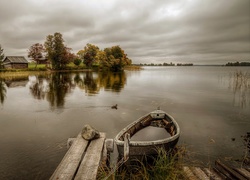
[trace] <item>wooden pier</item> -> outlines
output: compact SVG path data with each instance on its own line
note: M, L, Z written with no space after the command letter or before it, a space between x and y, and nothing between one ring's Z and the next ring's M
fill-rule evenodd
M108 153L113 152L114 146L112 139L106 139L106 133L100 133L100 137L96 139L87 141L82 136L80 132L76 138L70 138L71 145L61 162L56 169L50 179L51 180L96 180L97 176L98 169L100 165L106 165L107 161L109 161L110 154ZM183 166L183 175L184 179L195 180L223 180L227 179L231 180L250 180L250 167L246 168L233 168L217 160L213 168L207 168L195 167Z
M107 157L107 153L106 148L104 148L105 144L106 134L104 133L100 133L100 137L97 139L93 139L95 140L88 141L82 138L81 133L75 138L70 140L73 140L73 142L69 149L53 174L50 179L53 180L70 180L74 179L79 180L91 180L96 179L98 168L103 158Z
M183 168L184 174L185 172L184 177L186 177L186 179L193 180L250 180L250 168L233 168L217 160L216 162L215 160L215 166L212 168L206 168L194 167L190 167L184 166Z

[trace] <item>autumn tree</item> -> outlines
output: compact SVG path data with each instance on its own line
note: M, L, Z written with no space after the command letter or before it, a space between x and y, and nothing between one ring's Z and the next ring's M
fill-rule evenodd
M30 47L28 50L28 57L35 61L36 63L36 68L39 60L39 59L43 57L44 48L42 44L38 43L36 43L31 46Z
M110 65L108 60L107 53L105 51L101 50L99 51L98 52L96 56L96 61L103 67L105 67L108 68L106 67L110 68Z
M2 62L4 58L4 53L3 52L4 48L3 50L1 45L0 43L0 69L2 66Z
M123 70L124 66L129 65L131 65L132 61L128 58L123 49L119 46L114 46L110 48L105 48L104 51L106 53L106 57L107 57L102 63L103 67L106 68L104 67L108 68L113 71L119 71Z
M47 58L51 61L52 67L52 68L57 70L65 68L68 63L72 61L73 61L74 55L75 54L71 53L71 49L65 46L64 44L64 40L61 33L56 32L54 35L48 35L46 39L45 45L45 50L47 53Z
M96 59L96 56L99 50L99 47L88 43L84 48L84 49L79 51L77 54L79 57L88 68L92 67L92 66Z
M77 59L77 57L74 53L70 52L73 50L71 48L65 47L65 50L63 56L64 57L62 62L65 66L71 62L73 62L76 57Z

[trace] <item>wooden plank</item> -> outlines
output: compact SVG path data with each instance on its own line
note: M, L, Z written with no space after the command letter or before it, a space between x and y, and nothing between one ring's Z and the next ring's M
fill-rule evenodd
M53 174L50 179L53 180L58 179L62 180L67 179L73 179L74 176L82 158L82 156L84 152L88 145L88 141L84 140L81 136L81 132L74 141L70 148L67 152L59 165Z
M222 177L223 180L226 179L228 179L228 177L217 169L215 166L213 169L220 177Z
M108 156L107 146L105 142L106 142L105 140L103 147L102 153L101 166L106 166L108 162L109 157Z
M193 180L199 180L194 174L189 167L185 166L184 165L183 169L186 176L185 175L185 179L188 178L186 179Z
M209 177L200 169L202 168L196 167L191 168L193 169L193 173L200 179L205 180L209 180Z
M245 169L241 168L236 168L234 169L247 179L250 180L250 172Z
M82 161L79 168L77 173L75 177L76 180L91 180L96 179L97 173L97 172L101 158L106 135L105 133L100 133L100 138L96 139L91 141L89 145L83 160Z
M218 170L224 174L229 178L234 179L246 180L246 178L245 178L241 175L229 167L217 160L216 162L215 160L215 165Z
M204 172L207 174L210 179L217 180L222 180L222 178L217 174L218 173L213 170L214 169L205 168L204 167Z

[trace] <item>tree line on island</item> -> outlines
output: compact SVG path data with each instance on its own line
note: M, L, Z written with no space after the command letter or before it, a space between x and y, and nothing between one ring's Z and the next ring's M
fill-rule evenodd
M142 66L193 66L193 63L179 63L175 64L171 62L169 63L163 62L165 63L160 63L156 64L152 63L143 63L145 64L141 63L138 65Z
M228 66L250 66L250 62L240 62L236 61L238 62L229 62L225 65Z
M124 51L119 45L108 47L103 50L101 50L98 46L88 43L83 49L78 51L76 55L73 53L71 48L67 47L64 43L64 40L62 34L57 32L52 35L48 35L44 44L36 43L30 46L28 50L28 57L32 59L36 64L36 68L41 60L47 60L48 64L49 64L51 69L56 70L64 70L68 64L73 63L78 66L83 62L87 68L92 68L93 66L97 66L100 68L115 71L120 71L127 65L132 65L132 60L128 58L127 53L126 55ZM0 63L2 63L4 56L2 47L0 45Z
M93 68L94 65L102 69L114 71L121 71L127 65L132 65L132 60L127 57L127 55L122 48L118 45L102 49L95 45L88 43L83 49L78 51L76 54L72 53L72 49L68 47L64 44L64 40L62 34L57 32L52 35L48 35L44 44L38 43L32 44L28 50L28 57L32 59L36 63L36 67L42 59L47 60L50 65L50 68L54 70L64 70L68 64L72 63L76 66L79 67L82 62L88 68ZM164 62L164 63L155 64L153 63L146 63L134 64L140 66L193 66L193 63L179 63L175 64L171 62L169 63ZM224 66L250 66L250 62L240 62L229 62ZM3 49L0 43L0 67L1 67L4 57Z
M83 62L87 68L91 68L95 65L107 70L118 71L123 70L124 66L132 64L132 60L128 58L123 49L119 45L108 48L101 50L98 46L88 43L83 49L78 51L77 54L71 53L72 49L68 47L64 44L64 40L61 33L56 32L54 35L48 35L44 44L44 45L37 43L31 46L28 51L28 57L32 58L34 61L38 62L40 58L47 58L51 64L53 70L60 70L65 69L66 65L72 62L78 67ZM43 57L43 53L46 55Z

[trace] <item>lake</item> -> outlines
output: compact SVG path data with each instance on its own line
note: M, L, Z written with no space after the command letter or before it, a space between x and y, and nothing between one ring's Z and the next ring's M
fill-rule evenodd
M0 78L0 175L0 179L48 179L62 159L67 149L67 139L76 136L85 124L89 124L98 130L107 133L107 138L114 138L117 133L127 125L145 114L159 107L175 118L181 128L181 135L178 145L185 146L192 158L207 166L213 164L215 159L220 158L229 160L242 159L246 151L246 147L241 136L246 135L250 130L250 67L191 66L189 67L145 67L140 71L126 71L122 73L78 72L74 73L58 73ZM118 109L110 109L114 104L118 104Z

